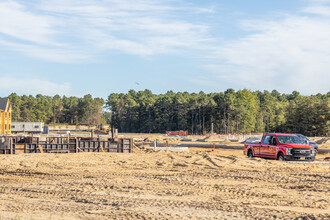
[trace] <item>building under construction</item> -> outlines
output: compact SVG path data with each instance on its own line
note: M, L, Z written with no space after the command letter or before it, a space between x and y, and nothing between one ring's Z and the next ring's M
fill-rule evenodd
M110 138L105 140L101 140L98 138L70 137L54 137L44 136L40 137L30 136L25 137L23 136L4 136L0 138L0 154L11 154L34 153L67 153L90 152L104 152L127 153L132 153L133 140L130 138Z
M114 135L116 129L113 129L111 137L103 136L102 140L98 137L94 139L92 130L91 137L67 136L66 137L45 135L35 136L32 135L28 136L17 136L11 135L11 121L12 107L8 98L0 98L0 154L10 154L33 153L67 153L90 152L107 152L128 153L132 153L133 140L128 138L116 138ZM27 122L17 123L13 126L15 130L17 126L23 126L23 131L30 131L27 126ZM35 128L42 129L42 125L29 122L29 126Z

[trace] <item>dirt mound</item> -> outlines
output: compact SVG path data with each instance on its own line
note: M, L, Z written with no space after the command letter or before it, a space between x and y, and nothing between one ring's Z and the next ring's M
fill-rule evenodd
M329 145L330 145L330 138L326 137L328 138L323 138L316 141L316 143L320 144Z
M227 139L225 135L211 135L203 139L205 142L223 142L227 140Z

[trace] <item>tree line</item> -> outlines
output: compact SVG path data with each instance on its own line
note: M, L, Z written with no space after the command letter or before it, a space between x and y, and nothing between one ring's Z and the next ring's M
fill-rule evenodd
M19 96L15 93L8 96L12 105L12 121L37 122L43 122L47 124L66 124L77 125L82 124L95 125L105 123L105 116L108 115L104 113L103 108L105 101L101 98L94 98L89 94L81 98L75 97L69 97L56 95L52 97L39 94L35 96L29 95L30 96L25 95Z
M127 93L111 93L106 101L101 98L94 98L88 94L81 98L56 95L52 97L40 95L32 96L22 96L12 93L9 97L13 107L12 121L39 121L49 124L64 123L74 125L84 124L93 125L108 123L122 132L162 133L168 130L186 130L191 134L205 134L212 130L216 133L226 134L233 133L291 132L304 134L310 136L318 135L329 136L330 100L330 93L305 96L296 91L289 94L282 94L275 90L271 91L252 91L245 89L236 91L228 88L225 92L211 93L207 94L203 92L195 93L169 91L164 94L153 94L150 90L138 91L131 90Z
M106 105L111 113L111 119L112 125L118 128L122 132L138 132L149 133L158 132L162 133L168 130L186 130L191 134L204 134L210 132L212 128L215 133L227 134L232 133L286 132L301 133L310 136L318 135L329 136L330 101L329 97L330 93L305 96L296 91L291 94L282 94L275 90L271 92L267 91L252 91L245 89L237 91L232 89L228 89L224 92L205 94L204 92L194 93L170 91L164 94L153 94L150 90L138 91L131 90L127 93L111 93L106 101Z

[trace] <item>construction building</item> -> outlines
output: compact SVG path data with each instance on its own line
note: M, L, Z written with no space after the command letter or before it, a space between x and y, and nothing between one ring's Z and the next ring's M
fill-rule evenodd
M12 107L8 98L0 98L0 134L10 134L11 132L11 121Z

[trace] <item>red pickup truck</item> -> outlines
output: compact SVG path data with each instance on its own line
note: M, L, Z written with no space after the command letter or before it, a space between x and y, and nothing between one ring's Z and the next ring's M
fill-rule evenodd
M251 158L256 157L271 158L281 160L300 160L315 161L315 152L314 148L304 143L297 135L293 134L268 133L262 136L261 142L256 143L252 143L246 142L244 145L244 154Z

